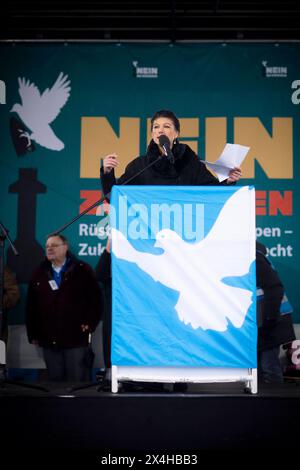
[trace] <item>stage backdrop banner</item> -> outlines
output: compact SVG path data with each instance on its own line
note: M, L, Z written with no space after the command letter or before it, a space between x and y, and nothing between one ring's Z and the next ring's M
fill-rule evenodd
M111 213L113 261L113 313L112 364L120 366L179 366L256 368L256 292L255 269L255 192L253 187L193 187L115 186L112 193Z
M33 271L44 255L46 235L56 230L101 197L101 185L99 178L100 158L115 151L120 159L118 177L129 161L145 152L150 138L150 118L158 109L172 109L181 121L180 140L192 147L202 160L215 162L227 142L251 147L242 165L243 175L237 186L254 185L256 196L256 237L267 246L273 263L283 281L289 299L294 307L293 321L300 324L300 246L299 242L300 226L299 202L300 198L300 43L247 43L243 41L231 43L170 44L166 43L28 43L0 43L0 220L10 231L10 235L20 253L16 258L6 242L7 262L16 274L21 288L21 303L9 313L9 324L21 326L13 330L15 335L23 328L25 317L25 301L28 283ZM95 267L106 242L110 221L99 205L64 231L76 256ZM17 346L26 336L24 332L15 338L17 358L22 359Z

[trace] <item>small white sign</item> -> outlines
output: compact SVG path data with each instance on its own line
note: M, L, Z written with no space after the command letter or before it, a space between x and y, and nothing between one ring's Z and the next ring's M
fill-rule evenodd
M55 280L49 280L49 284L52 290L58 290L58 286Z

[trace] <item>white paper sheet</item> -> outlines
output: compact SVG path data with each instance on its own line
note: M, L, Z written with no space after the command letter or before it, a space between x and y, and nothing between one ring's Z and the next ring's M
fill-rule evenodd
M228 142L225 146L223 151L218 159L213 163L205 161L206 166L215 172L220 182L228 178L230 170L241 165L248 152L251 147L244 146L237 144L228 144Z

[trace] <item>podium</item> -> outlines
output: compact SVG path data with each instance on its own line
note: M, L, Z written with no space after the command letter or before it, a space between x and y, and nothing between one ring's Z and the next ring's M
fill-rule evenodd
M208 383L213 382L243 382L246 390L257 394L257 335L256 312L255 239L255 192L253 187L219 186L199 187L175 186L113 186L110 214L112 237L112 390L115 394L121 381Z

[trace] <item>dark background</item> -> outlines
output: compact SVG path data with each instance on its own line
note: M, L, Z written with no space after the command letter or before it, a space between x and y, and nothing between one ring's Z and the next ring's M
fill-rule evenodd
M192 41L205 40L300 40L300 0L208 0L178 1L174 0L128 1L75 0L71 2L66 0L42 0L38 2L30 0L19 2L11 0L6 6L5 13L2 4L0 39L23 40L53 40L57 39L74 40L137 41L142 40L175 41L188 40Z

